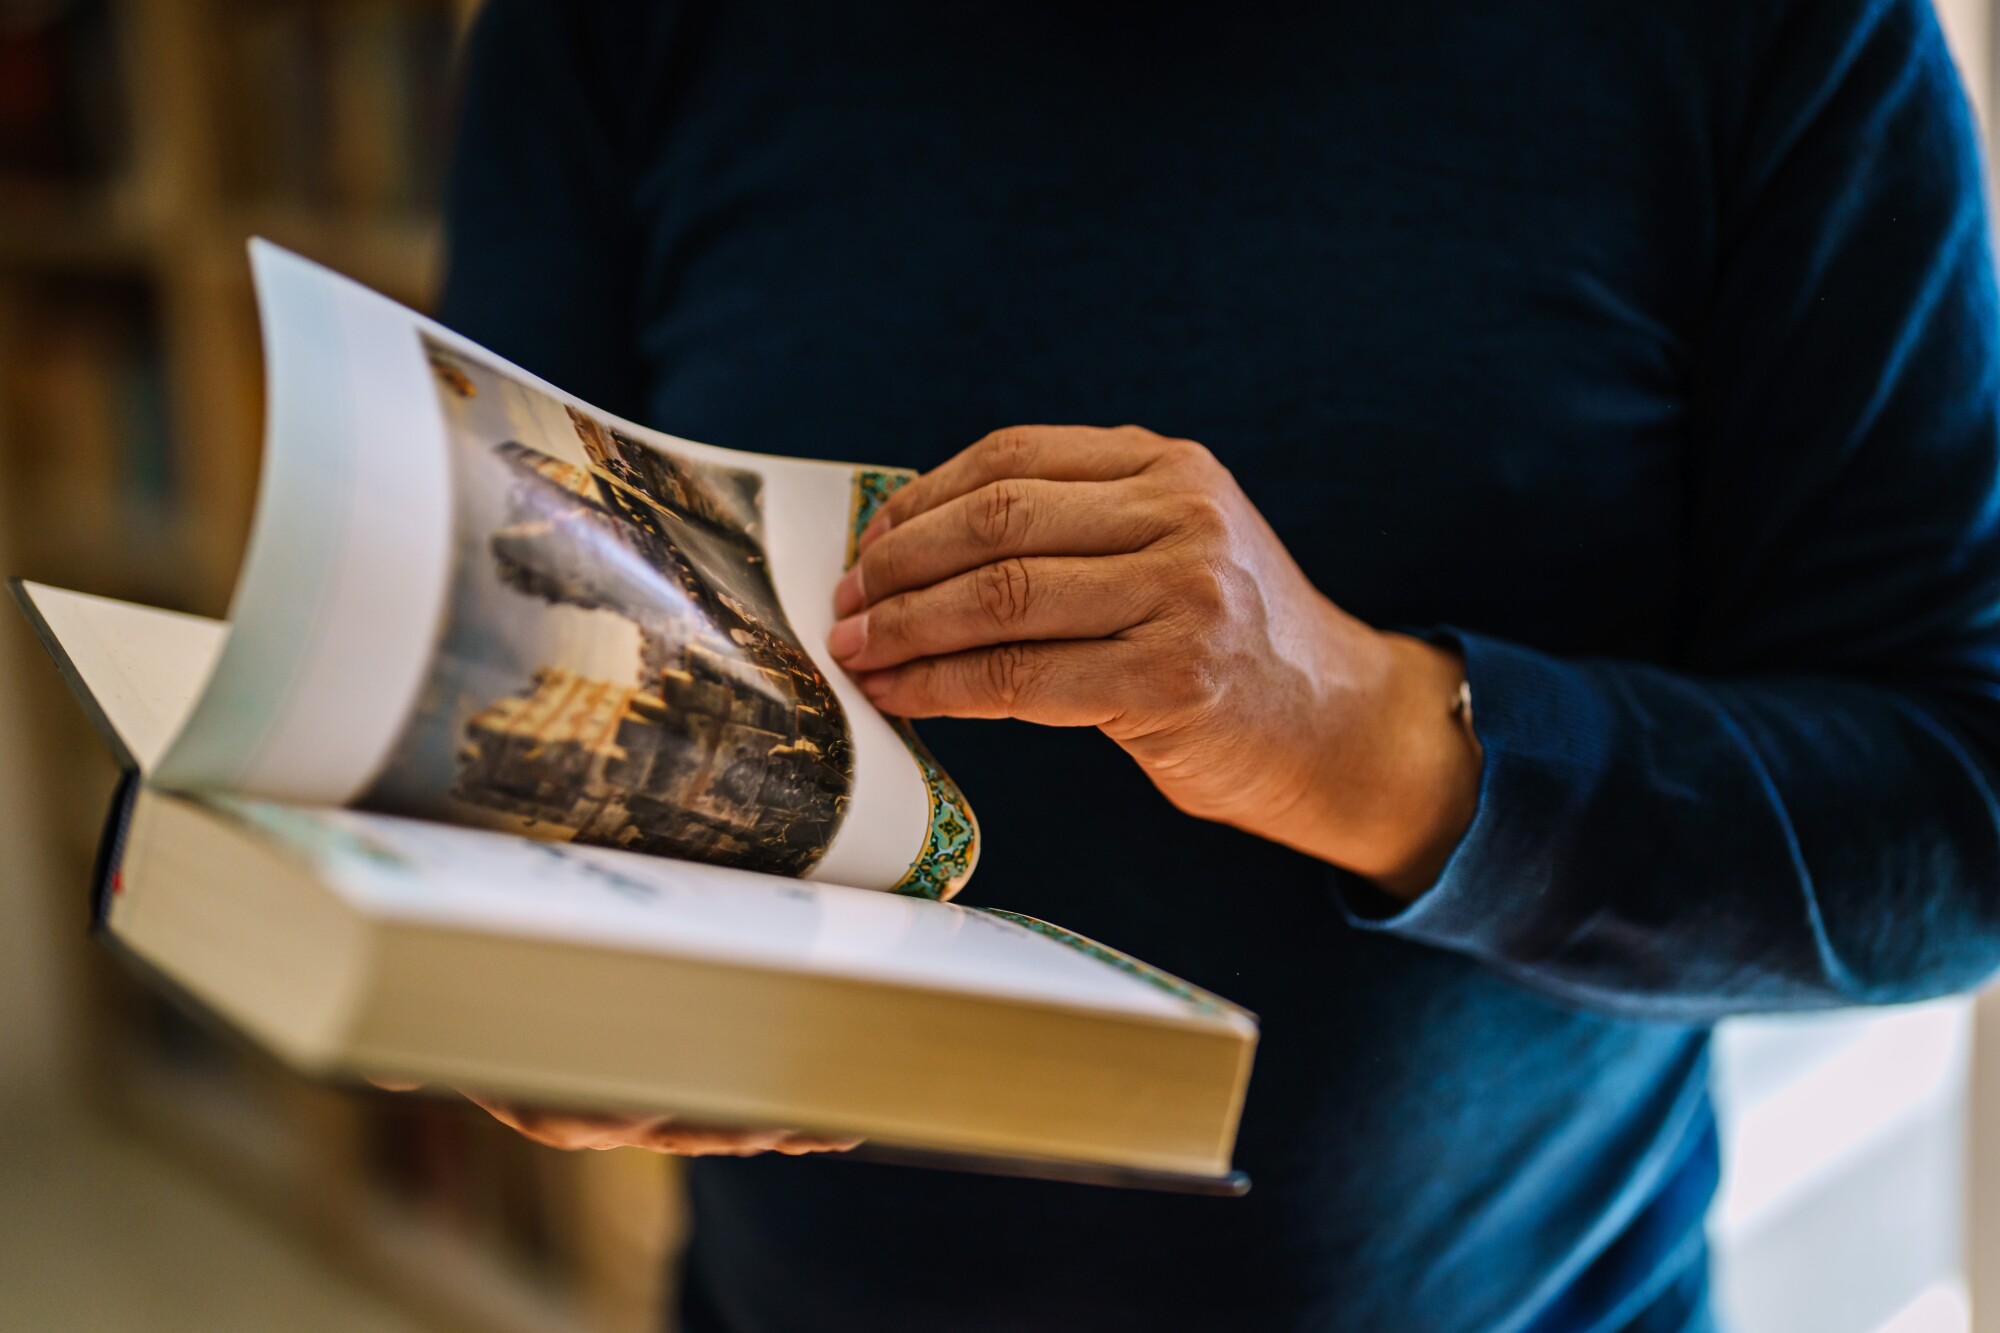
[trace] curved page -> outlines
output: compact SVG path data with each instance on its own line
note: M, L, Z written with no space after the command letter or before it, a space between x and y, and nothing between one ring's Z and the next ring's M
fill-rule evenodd
M904 726L885 719L823 653L833 590L861 524L906 473L743 453L682 441L604 414L387 299L261 241L252 246L269 366L271 407L260 509L225 648L201 700L154 775L159 784L359 808L930 897L949 897L972 871L978 832L964 801Z

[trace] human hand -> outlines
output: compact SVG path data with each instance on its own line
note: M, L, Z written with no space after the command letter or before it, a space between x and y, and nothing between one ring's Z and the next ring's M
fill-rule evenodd
M643 1116L545 1111L460 1090L462 1095L508 1127L541 1144L563 1150L605 1150L628 1147L681 1156L750 1156L772 1151L787 1155L845 1151L860 1145L860 1138L835 1138L809 1135L790 1130L707 1127L686 1124L666 1115ZM373 1079L368 1081L386 1091L411 1091L420 1083Z
M827 1138L781 1129L749 1129L693 1126L665 1115L641 1116L548 1112L467 1093L463 1095L504 1124L536 1142L561 1150L605 1150L629 1146L679 1156L750 1156L770 1152L791 1155L846 1151L861 1144L860 1138Z
M838 586L829 649L881 709L904 716L1011 717L1049 725L1096 726L1125 749L1176 807L1302 849L1410 898L1432 883L1475 810L1481 757L1469 726L1451 708L1463 675L1453 654L1415 639L1377 631L1342 611L1314 588L1225 468L1201 445L1129 427L1023 426L994 433L890 496L861 536L859 560Z

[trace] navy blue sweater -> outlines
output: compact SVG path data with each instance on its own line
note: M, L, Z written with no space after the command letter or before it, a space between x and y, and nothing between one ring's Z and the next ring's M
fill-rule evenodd
M1238 1150L1255 1190L1228 1202L780 1157L697 1165L686 1302L692 1330L1317 1330L1570 1333L1704 1328L1700 1220L1715 1174L1704 1026L1726 1013L1908 1000L1974 984L2000 959L2000 495L1995 300L1975 138L1939 32L1923 0L1436 0L1279 6L1097 0L886 0L856 6L759 0L492 0L474 41L462 147L451 188L448 321L602 407L728 447L930 466L1002 424L1134 422L1209 445L1326 594L1370 622L1441 635L1464 649L1486 761L1477 818L1436 888L1398 912L1330 865L1174 811L1098 733L950 722L926 732L984 820L988 852L967 896L1051 919L1133 952L1258 1010L1265 1029Z

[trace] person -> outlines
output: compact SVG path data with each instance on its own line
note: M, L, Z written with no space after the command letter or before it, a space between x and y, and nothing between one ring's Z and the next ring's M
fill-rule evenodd
M1912 1000L1978 984L2000 959L2000 344L1976 136L1937 24L1924 0L1523 0L1224 9L1188 3L733 4L490 0L472 41L461 145L449 188L446 322L601 407L722 446L928 468L872 529L830 647L887 711L911 715L983 817L986 857L966 896L1065 923L1258 1011L1264 1030L1237 1151L1254 1188L1232 1201L869 1165L832 1153L695 1160L681 1327L696 1333L873 1330L1373 1330L1682 1333L1711 1329L1702 1223L1718 1170L1705 1067L1710 1024L1728 1014ZM783 1136L709 1137L658 1121L589 1124L502 1110L547 1139L701 1150L836 1147Z

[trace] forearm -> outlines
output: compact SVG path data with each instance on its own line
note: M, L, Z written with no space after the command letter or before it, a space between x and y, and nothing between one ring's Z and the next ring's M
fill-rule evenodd
M1406 908L1351 894L1360 924L1473 955L1530 983L1574 1001L1642 1016L1702 1022L1737 1012L1912 1000L1974 985L2000 963L2000 810L1994 799L1990 736L1949 717L1922 687L1898 688L1830 677L1716 681L1635 663L1569 661L1480 636L1462 635L1484 749L1482 792L1476 817L1435 885ZM1962 694L1967 709L1991 715L1992 698Z

